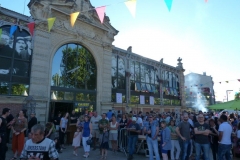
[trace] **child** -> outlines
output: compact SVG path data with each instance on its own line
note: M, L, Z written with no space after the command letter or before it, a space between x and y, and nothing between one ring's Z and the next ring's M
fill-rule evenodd
M77 148L80 147L81 139L81 135L80 128L77 128L77 130L74 134L73 142L72 145L74 148L73 154L76 156L78 156L76 152L77 152Z
M107 150L109 147L109 143L108 145L109 141L109 136L107 128L104 128L102 138L101 136L102 140L101 138L101 143L100 147L102 152L102 156L101 159L106 159L107 155Z

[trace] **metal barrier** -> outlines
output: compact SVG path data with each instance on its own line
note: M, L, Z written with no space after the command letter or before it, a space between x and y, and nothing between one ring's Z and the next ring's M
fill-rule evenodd
M124 153L127 157L128 142L128 132L126 128L122 128L121 130L120 128L118 139L118 143L120 151L124 152Z

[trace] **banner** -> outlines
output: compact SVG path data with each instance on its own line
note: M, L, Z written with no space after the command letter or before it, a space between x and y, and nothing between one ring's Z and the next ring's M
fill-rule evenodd
M12 36L17 29L17 26L16 25L12 25L10 29L10 38L12 38Z
M70 22L72 27L73 27L79 14L80 14L80 12L77 12L70 14Z
M2 30L0 27L0 39L1 41Z
M50 18L46 19L48 20L48 32L49 30L49 33L52 28L56 19L55 16L54 18Z
M116 93L116 103L122 103L122 93Z
M101 23L103 23L105 15L105 12L106 6L102 6L102 7L95 8L95 9L97 13Z
M154 105L154 97L152 96L150 96L150 105Z
M28 22L28 26L30 34L33 36L35 23L33 22L29 23Z
M174 0L164 0L169 11L170 12L172 5L172 1Z
M128 9L133 17L135 18L136 10L136 8L137 0L129 0L125 2L125 4Z
M145 96L144 95L140 95L140 104L145 104Z

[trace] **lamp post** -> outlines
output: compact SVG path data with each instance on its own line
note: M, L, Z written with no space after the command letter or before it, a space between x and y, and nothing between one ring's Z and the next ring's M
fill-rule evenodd
M226 90L227 100L228 103L228 92L232 91L234 90Z

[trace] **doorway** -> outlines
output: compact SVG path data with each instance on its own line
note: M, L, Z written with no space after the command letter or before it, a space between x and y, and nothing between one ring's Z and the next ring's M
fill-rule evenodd
M70 115L71 113L74 108L74 103L60 102L50 102L50 110L49 115L50 113L49 117L49 121L52 121L54 117L56 117L60 111L61 115L62 114L63 117L64 115L67 111Z

